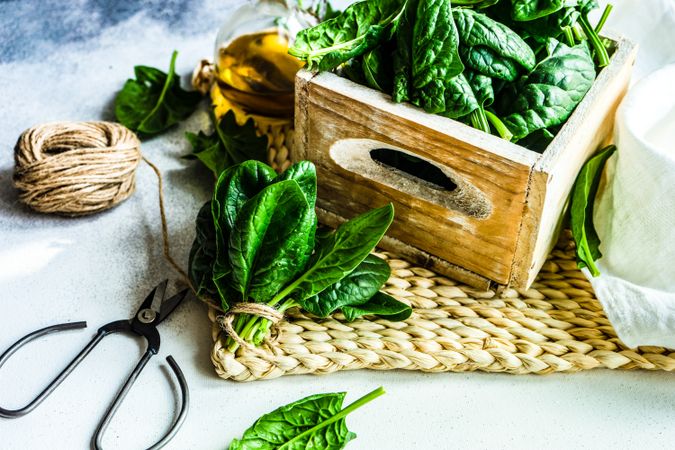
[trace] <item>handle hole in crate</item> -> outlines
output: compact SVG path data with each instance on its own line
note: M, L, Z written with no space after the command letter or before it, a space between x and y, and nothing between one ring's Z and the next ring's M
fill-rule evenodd
M378 148L369 151L370 156L375 162L400 171L429 183L430 187L449 192L453 191L459 187L436 166L424 160L410 154L387 148Z
M334 143L330 149L330 156L336 164L352 173L377 182L414 197L477 219L485 219L491 214L492 206L488 199L481 191L458 175L451 169L437 162L426 159L411 151L370 139L343 139ZM399 197L391 200L402 201Z

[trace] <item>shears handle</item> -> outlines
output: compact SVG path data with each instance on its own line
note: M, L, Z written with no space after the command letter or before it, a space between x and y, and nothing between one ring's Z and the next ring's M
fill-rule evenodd
M106 335L119 332L139 334L145 337L147 342L147 349L135 367L114 399L98 426L92 440L92 448L100 450L101 446L102 436L119 407L140 374L152 356L156 354L159 348L159 333L152 327L145 327L141 330L129 320L122 320L103 325L92 339L80 352L44 390L27 405L19 409L11 410L0 407L0 417L7 418L17 418L28 414L38 406L61 384L100 342ZM181 392L181 407L176 419L167 433L149 449L155 450L162 447L172 439L184 421L188 410L189 398L189 392L185 378L180 368L172 357L168 355L167 360L178 381ZM11 346L0 356L0 368L15 352L28 343L43 336L53 333L62 331L87 328L86 322L80 321L49 326L26 335Z
M21 408L13 410L7 409L0 407L0 417L7 418L17 418L25 415L31 412L45 400L70 374L86 357L91 351L100 341L104 335L97 334L45 389L27 405ZM87 323L83 320L78 322L66 323L46 327L31 333L23 337L6 350L0 357L0 368L18 350L28 343L43 336L57 332L69 330L82 329L87 327Z

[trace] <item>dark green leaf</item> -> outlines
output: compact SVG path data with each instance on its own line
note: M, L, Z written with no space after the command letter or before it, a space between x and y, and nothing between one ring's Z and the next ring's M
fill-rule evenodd
M312 449L333 450L342 449L347 442L355 438L355 434L349 431L343 418L299 439L300 435L334 416L340 412L346 392L313 395L281 407L259 418L249 429L245 431L241 439L235 439L231 444L228 450L289 450Z
M168 74L154 68L145 66L136 66L134 70L136 78L127 80L123 88L118 94L115 101L115 113L117 120L128 128L142 135L150 136L161 132L190 116L196 108L202 97L200 93L195 91L187 92L180 87L180 79L175 73L175 61L178 53L174 51L172 56Z
M217 293L216 289L212 282L213 270L213 266L216 256L216 244L215 231L212 218L210 201L204 204L197 215L196 224L196 236L189 256L188 271L191 282L196 291L197 295L212 295Z
M380 240L393 220L393 206L390 204L383 207L369 211L339 226L335 232L320 240L305 272L295 281L282 291L282 296L288 295L299 302L317 294L343 278L354 270L368 255Z
M212 115L214 126L214 132L208 135L201 131L197 134L187 132L186 137L193 147L192 155L196 157L218 176L222 171L231 166L250 160L266 161L268 142L266 136L258 136L254 122L251 118L242 126L238 125L233 111L228 111L221 119L219 123L215 126L216 118Z
M315 207L317 191L317 178L315 165L309 161L300 161L290 166L281 174L276 177L273 181L274 183L287 180L295 180L299 185L306 198L307 201L311 208Z
M214 210L213 213L215 218L229 230L231 230L243 205L273 181L277 175L275 171L269 166L259 161L250 160L233 167L228 176L221 176L217 181L214 192L214 205L220 205L218 213Z
M419 0L413 29L412 46L412 83L415 89L421 89L428 85L443 86L451 79L462 72L464 67L458 54L459 38L452 12L450 0ZM431 110L425 106L425 110Z
M461 76L461 74L456 77L446 82L437 79L420 89L415 89L411 95L411 102L417 106L423 107L425 111L429 113L440 113L449 109L445 101L445 93L447 85L453 83L455 78Z
M309 243L313 239L315 226L313 209L309 205L298 183L294 180L287 180L269 185L249 200L242 206L230 235L229 246L229 259L232 269L232 278L235 288L246 298L251 298L259 302L267 302L285 285L289 283L305 265L309 256Z
M560 10L570 0L512 0L512 18L517 21L529 21L550 15L551 14Z
M392 83L393 69L391 63L391 47L382 45L364 54L363 59L363 67L364 77L367 85L372 88L386 93L390 93L393 85Z
M412 308L406 304L397 300L389 295L378 291L370 300L363 304L352 306L346 306L341 309L347 321L352 321L364 315L375 315L391 321L403 321L409 318L412 313Z
M488 47L482 46L475 47L464 47L461 51L463 59L468 67L486 76L501 79L507 81L514 81L518 76L518 67L512 59L506 58L499 55Z
M470 84L463 73L450 80L446 87L444 95L445 97L445 111L440 113L443 116L455 119L466 116L476 109L480 106Z
M409 101L411 97L410 93L412 72L411 66L412 62L412 44L414 23L418 4L418 0L408 0L404 13L401 19L395 35L395 39L396 47L392 56L394 77L392 98L394 102L398 102Z
M505 25L492 19L486 15L469 9L455 8L453 14L462 45L468 47L477 47L482 46L488 48L501 57L511 59L519 64L529 71L535 66L536 62L535 56L532 50L518 34Z
M616 146L609 146L602 150L584 165L575 182L572 192L570 206L570 219L573 237L576 244L577 261L580 268L588 267L593 276L599 276L599 271L594 262L602 256L599 249L600 240L593 223L593 207L604 167L609 157L613 155L616 150Z
M360 305L366 302L376 294L389 277L390 271L389 265L383 260L373 255L368 255L351 273L318 294L299 302L304 310L321 317L327 317L335 311L349 305Z
M365 0L353 4L346 8L339 16L321 23L317 26L300 31L297 35L293 45L289 50L289 54L307 62L308 70L331 70L354 57L362 55L381 44L391 39L401 17L405 4L405 0Z
M489 107L494 102L495 96L493 88L492 80L490 77L470 71L466 71L466 77L469 83L478 103L483 107Z
M552 127L563 123L569 117L576 106L583 98L592 85L596 75L594 63L590 56L587 46L581 44L574 47L569 47L552 39L548 47L549 57L540 62L519 90L511 114L504 118L504 123L514 135L515 139L520 139L537 130Z

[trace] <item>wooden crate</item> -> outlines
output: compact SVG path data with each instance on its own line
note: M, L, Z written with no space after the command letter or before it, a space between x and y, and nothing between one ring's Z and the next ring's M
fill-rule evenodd
M370 208L393 202L396 212L395 220L381 246L424 266L479 288L487 288L496 285L526 288L530 286L555 242L571 187L582 165L600 146L611 138L615 111L627 88L637 49L633 43L617 36L609 65L602 70L587 95L543 154L536 153L450 119L427 113L411 105L393 103L389 96L330 73L299 72L296 81L296 141L292 156L294 160L311 160L316 164L319 182L317 203L322 222L333 226ZM454 190L443 189L372 159L370 151L381 147L411 154L436 166L457 186Z

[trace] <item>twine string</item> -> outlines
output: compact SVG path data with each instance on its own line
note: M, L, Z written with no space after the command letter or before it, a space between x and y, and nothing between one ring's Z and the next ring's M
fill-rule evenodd
M135 190L135 171L141 160L140 142L134 133L120 124L109 122L60 122L40 125L26 130L17 141L14 152L15 160L14 185L19 191L19 200L38 212L62 214L68 216L79 216L91 214L111 208L130 196Z
M283 319L284 315L274 308L264 304L245 302L240 302L233 305L226 314L216 316L217 322L223 331L241 346L252 352L257 353L263 352L243 339L234 329L233 324L234 317L238 314L247 314L261 317L268 320L275 326Z

